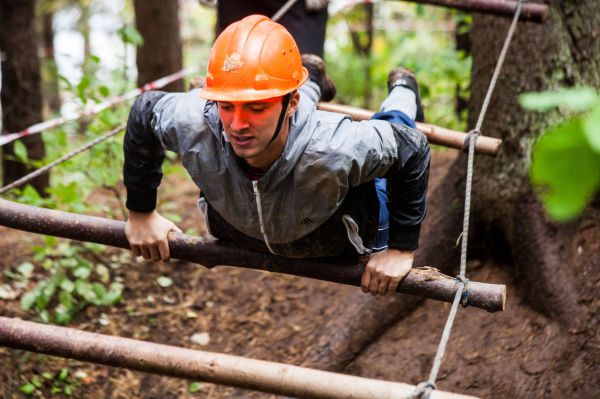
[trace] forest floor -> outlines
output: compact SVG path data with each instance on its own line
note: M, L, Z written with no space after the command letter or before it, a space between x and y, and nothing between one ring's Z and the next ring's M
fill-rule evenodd
M198 265L176 261L169 264L131 260L111 273L121 276L126 287L123 300L119 305L108 308L89 307L69 326L99 333L117 335L172 345L299 365L318 341L320 329L334 314L334 303L354 295L363 295L359 288L246 269L218 267L210 271ZM459 310L438 380L440 390L491 398L523 397L532 398L554 398L558 385L571 385L574 399L583 377L598 378L590 364L577 355L557 360L556 353L561 353L566 345L563 328L531 309L520 297L511 265L487 259L471 259L467 277L477 281L506 284L508 292L506 311L492 314L472 307ZM74 387L73 398L273 398L277 396L203 383L197 392L189 393L190 381L135 372L0 348L0 398L25 397L18 389L36 374L59 372L64 366L69 368ZM427 300L361 352L344 371L350 374L415 384L427 379L450 304ZM174 201L183 220L179 225L184 229L197 226L200 218L196 207L197 189L187 178L170 174L163 183L162 201ZM31 245L40 240L32 235L0 227L0 271L12 270L32 257ZM436 152L433 158L431 188L435 187L456 155L453 151ZM18 300L0 300L0 315L33 319L33 314L20 310ZM89 201L115 201L109 193L97 192ZM157 284L157 278L164 275L173 279L173 286L163 288ZM108 263L122 252L112 248L103 255ZM36 392L35 397L51 397L47 388ZM0 274L0 285L12 283L6 276ZM579 331L565 332L575 336Z

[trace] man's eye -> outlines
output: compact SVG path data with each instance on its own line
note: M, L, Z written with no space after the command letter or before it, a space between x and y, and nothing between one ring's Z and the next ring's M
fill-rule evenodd
M250 111L255 113L259 113L264 111L267 108L265 107L259 106L261 107L250 107Z
M220 104L221 111L222 110L227 111L231 111L233 108L233 106L229 105Z

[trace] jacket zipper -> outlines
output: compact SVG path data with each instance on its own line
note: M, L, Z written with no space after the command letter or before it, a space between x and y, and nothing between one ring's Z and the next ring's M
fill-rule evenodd
M260 193L258 189L258 181L252 181L253 189L255 196L257 209L259 218L260 230L263 236L264 241L266 245L269 250L273 255L277 255L273 250L270 245L265 229L262 210L261 197Z

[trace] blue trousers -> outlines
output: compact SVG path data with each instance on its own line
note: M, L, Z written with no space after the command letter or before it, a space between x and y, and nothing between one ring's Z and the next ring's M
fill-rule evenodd
M387 183L385 178L376 178L375 181L376 190L380 206L379 219L379 226L374 245L372 249L373 252L382 251L388 247L389 235L389 213L387 205L388 200L387 187ZM394 109L393 111L381 112L374 114L371 119L384 120L395 124L408 126L416 129L415 121L402 112Z

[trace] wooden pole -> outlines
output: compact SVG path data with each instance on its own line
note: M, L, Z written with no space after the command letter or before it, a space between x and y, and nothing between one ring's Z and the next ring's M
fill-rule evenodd
M468 134L432 125L416 122L417 129L425 135L430 143L457 149L462 149ZM373 111L351 106L329 103L318 103L318 109L325 111L346 114L350 116L357 121L370 119L374 113ZM486 136L480 136L477 138L475 151L481 154L497 156L500 150L502 142L500 139Z
M227 265L250 268L295 275L356 286L360 286L361 275L369 257L362 257L355 261L342 259L325 261L317 259L293 259L242 249L230 243L172 232L169 236L169 244L172 257L204 265L209 268L219 265ZM130 248L124 230L125 226L124 222L19 204L6 200L0 199L0 225L31 232L83 241L87 241L126 249ZM398 292L411 294L448 302L452 302L458 286L457 280L440 273L434 268L413 268L398 286ZM506 293L505 285L470 282L468 286L468 305L492 312L504 310Z
M410 2L453 8L464 11L471 12L477 12L495 15L505 17L513 17L517 6L518 2L513 0L403 0ZM549 14L549 6L539 3L523 3L521 14L519 19L523 21L529 21L539 23L543 23Z
M125 338L94 333L8 318L0 316L0 345L7 347L111 366L175 377L197 380L301 398L332 398L380 399L405 397L415 391L415 386L401 383L370 379L283 364L228 355L195 350ZM475 397L439 391L433 391L431 399L475 399Z

